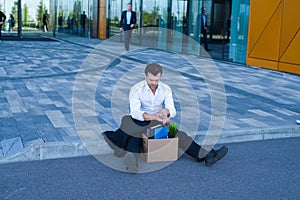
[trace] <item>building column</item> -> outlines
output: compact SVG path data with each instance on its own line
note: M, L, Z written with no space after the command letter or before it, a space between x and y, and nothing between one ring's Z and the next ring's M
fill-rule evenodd
M22 37L22 0L18 0L18 38L21 39Z
M101 39L106 39L106 1L108 0L98 0L98 38Z

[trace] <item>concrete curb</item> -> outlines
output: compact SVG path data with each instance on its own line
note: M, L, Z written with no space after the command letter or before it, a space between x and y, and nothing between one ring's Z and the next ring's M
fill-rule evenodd
M100 144L92 141L84 144L80 141L72 142L55 142L39 144L34 144L30 146L23 149L17 153L13 155L6 157L0 158L0 164L16 162L22 162L38 160L55 159L62 158L75 157L88 156L92 154L86 149L87 144L91 148L96 149L97 154L108 154L113 152L105 142L103 139ZM240 142L263 140L275 139L296 137L300 137L300 126L295 126L291 127L282 127L262 129L249 130L239 131L232 131L224 132L218 140L218 144L222 144ZM206 132L203 132L196 135L195 140L201 144L204 138Z
M300 126L295 125L297 126L289 127L280 127L272 128L258 129L250 130L236 131L224 132L219 139L218 143L229 143L240 142L249 141L262 140L277 139L295 137L300 137Z
M85 146L87 145L91 148L96 149L99 154L105 154L112 153L112 150L107 146L104 141L99 144L95 142L91 142L83 144L81 141L71 142L53 142L41 144L35 144L25 148L20 151L19 152L4 158L0 159L0 164L15 162L22 162L38 160L55 159L61 158L76 157L87 156L92 154L88 151Z

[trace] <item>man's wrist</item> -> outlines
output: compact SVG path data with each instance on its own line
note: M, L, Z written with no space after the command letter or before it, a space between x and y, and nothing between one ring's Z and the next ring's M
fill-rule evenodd
M170 117L170 111L167 109L165 109L167 114L167 117Z

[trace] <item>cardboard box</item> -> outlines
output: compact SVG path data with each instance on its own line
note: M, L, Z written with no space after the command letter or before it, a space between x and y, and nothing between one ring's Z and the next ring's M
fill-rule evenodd
M148 139L143 133L143 135L142 142L143 140L142 155L143 159L147 162L159 162L170 161L174 161L178 159L178 139L177 137L173 138L161 139Z

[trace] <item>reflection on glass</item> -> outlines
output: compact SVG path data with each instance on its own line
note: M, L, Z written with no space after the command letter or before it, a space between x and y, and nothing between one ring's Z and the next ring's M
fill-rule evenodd
M233 2L232 9L231 29L230 46L229 59L232 61L240 63L245 63L246 61L247 40L248 36L248 22L249 18L250 0L238 0Z
M96 34L96 30L93 26L93 0L56 0L54 1L50 1L50 6L52 9L50 15L51 23L55 29L57 33L61 33L73 35L77 35L85 37L91 37ZM55 11L55 6L57 10Z
M155 48L200 56L209 56L213 58L224 60L228 60L236 62L245 63L247 43L247 32L249 12L249 0L239 0L235 1L229 0L220 1L206 0L195 0L191 1L185 0L132 0L132 8L137 14L137 25L132 34L132 44L137 45L143 45ZM127 6L127 1L119 0L107 0L107 36L109 37L120 33L119 27L119 23L122 10L125 10ZM206 51L200 48L204 44L201 44L201 19L200 15L202 6L206 8L208 31L208 41L210 52L206 53ZM196 45L192 40L197 41L199 45ZM121 33L120 35L120 40L124 39Z

